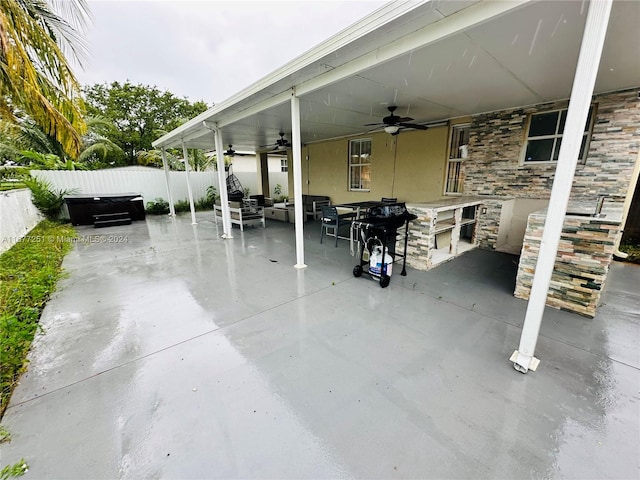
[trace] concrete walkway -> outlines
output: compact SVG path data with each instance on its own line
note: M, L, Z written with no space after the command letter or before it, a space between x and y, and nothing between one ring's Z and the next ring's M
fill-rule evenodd
M309 223L305 229L307 270L294 270L293 228L273 221L266 228L234 229L234 240L223 241L209 214L198 214L200 224L192 227L188 216L175 219L152 217L145 223L107 229L79 228L86 243L79 244L63 263L69 274L45 309L42 322L46 333L37 336L29 367L2 421L12 432L13 442L1 446L2 466L24 457L30 466L27 478L506 478L638 478L640 474L640 357L640 267L615 263L596 319L549 309L546 314L536 355L542 360L538 371L522 375L507 360L518 344L526 303L512 297L517 259L509 255L476 250L430 272L409 271L407 278L395 274L386 290L367 278L354 278L347 242L319 244L319 226Z

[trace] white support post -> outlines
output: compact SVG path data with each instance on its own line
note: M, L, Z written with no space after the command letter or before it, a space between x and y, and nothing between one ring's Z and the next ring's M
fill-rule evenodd
M188 153L186 145L184 141L182 141L182 146L184 159L186 180L191 214L192 221L192 225L196 225L197 223L196 219L194 202L193 197L189 174L190 168L188 158Z
M539 361L534 355L562 230L586 122L590 106L612 5L612 0L592 0L589 4L589 8L578 61L576 69L558 161L534 276L519 346L510 358L515 369L523 373L537 368Z
M233 238L231 220L228 199L228 194L225 175L224 147L221 130L217 125L214 130L218 172L218 181L220 193L220 201L222 210L223 234L222 238L229 239ZM209 127L205 124L208 129Z
M165 175L165 181L166 185L168 202L169 204L170 216L175 217L175 211L173 199L170 186L170 176L168 166L165 147L161 149L162 162Z
M295 89L292 89L291 96L292 141L293 166L295 219L296 255L296 261L295 268L300 269L308 267L304 262L304 226L303 217L304 207L302 203L302 177L300 117L300 107L299 98L296 96Z

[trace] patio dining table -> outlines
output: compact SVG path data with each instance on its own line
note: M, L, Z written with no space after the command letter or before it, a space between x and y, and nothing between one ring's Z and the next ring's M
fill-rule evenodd
M337 208L339 212L344 213L355 212L355 219L361 218L361 212L365 212L369 209L373 207L381 206L387 204L384 202L371 200L369 201L351 202L332 205Z

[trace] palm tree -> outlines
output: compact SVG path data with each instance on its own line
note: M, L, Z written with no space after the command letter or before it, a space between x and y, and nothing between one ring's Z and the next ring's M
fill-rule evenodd
M112 122L102 117L84 117L88 130L82 138L81 150L77 158L73 161L66 153L58 141L45 133L39 125L29 118L19 119L13 124L0 120L0 162L6 160L40 169L94 169L116 164L124 158L125 154L117 145L103 135L112 126Z
M85 0L52 0L50 5L44 0L2 0L0 4L0 118L10 121L16 121L15 111L23 111L48 134L57 140L72 159L77 156L81 147L81 136L87 130L82 115L82 103L79 84L72 71L65 54L70 55L80 63L87 46L79 33L88 15L88 8Z
M77 162L88 166L92 168L108 166L107 161L111 165L118 164L119 161L124 159L125 153L119 146L109 139L106 135L113 126L112 122L104 117L97 116L84 118L89 132L83 136L81 151L77 158Z
M205 154L202 150L194 149L189 154L188 159L191 170L196 171L205 171L211 169L212 166L215 166L215 156ZM161 150L151 150L142 150L136 153L137 162L141 165L156 167L163 167ZM169 169L174 170L185 170L182 150L176 149L166 151L166 156Z

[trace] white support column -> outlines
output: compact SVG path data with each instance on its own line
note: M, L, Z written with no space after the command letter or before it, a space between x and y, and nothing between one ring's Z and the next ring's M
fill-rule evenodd
M304 262L304 230L303 213L304 207L302 203L302 176L300 118L300 103L294 89L292 89L291 96L292 141L293 166L295 219L296 255L296 261L295 268L300 269L308 267Z
M192 226L197 224L195 212L195 208L194 204L192 191L189 174L190 168L188 158L188 153L186 145L184 141L182 141L183 157L184 157L185 171L187 186L192 222Z
M592 0L589 4L589 8L578 61L576 69L558 161L534 276L519 346L510 358L514 363L514 368L523 373L537 368L539 361L534 355L558 248L569 199L587 117L589 111L612 4L612 0Z
M173 199L170 186L170 177L166 155L166 151L164 147L162 147L161 152L163 167L165 175L165 180L170 213L169 214L173 217L175 217L175 211Z
M224 230L223 238L228 239L233 238L228 198L228 194L225 175L224 147L221 129L217 126L213 130L215 137L216 154L218 170L218 181L220 193L220 201L222 210L223 232Z

